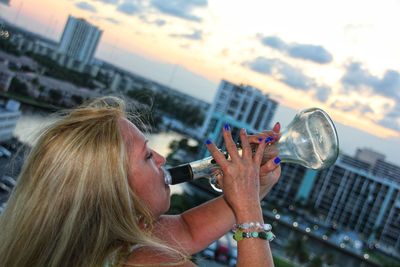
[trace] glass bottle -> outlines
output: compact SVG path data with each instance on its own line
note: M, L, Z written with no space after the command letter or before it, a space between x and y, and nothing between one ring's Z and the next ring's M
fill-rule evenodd
M329 167L336 161L339 153L339 142L337 133L333 122L326 112L318 108L310 108L299 112L285 129L282 131L280 141L270 147L268 145L264 152L263 161L264 162L271 158L272 147L276 146L279 152L279 156L283 162L299 164L307 168L317 170ZM219 167L211 156L203 159L181 165L164 170L165 184L177 184L201 178L209 178L210 182L214 189L220 191L216 184L216 176L219 172ZM238 147L239 155L242 148ZM229 155L225 153L226 156L229 160ZM252 150L255 151L255 145Z

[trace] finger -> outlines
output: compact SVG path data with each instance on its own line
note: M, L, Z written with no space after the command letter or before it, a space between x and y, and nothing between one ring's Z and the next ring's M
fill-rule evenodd
M265 158L268 160L271 160L269 159L274 158L278 156L279 152L278 148L274 145L270 146L267 146L266 151L264 153Z
M277 121L272 130L272 131L276 133L280 133L281 127L280 123L278 122Z
M263 138L264 139L264 141L267 136L265 134L259 133L261 134L253 135L248 135L247 138L249 143L252 144L257 144L261 142Z
M281 159L278 157L274 157L268 161L260 167L260 172L264 173L268 173L273 171L277 169L280 165Z
M268 137L270 137L270 138L267 142L271 144L272 144L279 140L280 136L280 133L276 133L272 131L264 131L260 133L259 133L256 135L250 135L249 134L248 139L251 144L259 143L261 141L260 138L265 139Z
M254 156L254 160L258 166L259 164L260 166L263 157L267 142L263 139L262 139L257 148L256 152Z
M252 150L249 142L247 136L246 131L243 127L240 131L240 135L242 150L242 158L252 159Z
M206 143L207 148L212 156L216 162L221 168L227 164L228 162L225 157L225 155L210 141L212 140L207 140Z
M263 178L265 179L264 184L268 185L269 188L272 188L279 180L281 173L281 167L279 166L277 166L274 170L266 174L267 175Z
M267 174L268 179L270 179L270 183L271 181L274 185L279 180L281 173L281 168L280 166L276 166L276 168Z
M223 135L227 151L233 161L238 161L240 157L237 150L237 147L234 141L233 140L231 133L231 129L229 125L230 124L225 124L223 130Z

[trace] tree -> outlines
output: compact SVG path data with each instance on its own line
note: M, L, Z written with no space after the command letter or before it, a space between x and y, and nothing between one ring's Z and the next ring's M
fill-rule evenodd
M14 77L11 82L10 87L10 91L13 91L18 94L23 95L28 95L28 86L23 82L18 79L19 78Z
M54 104L55 103L59 103L59 102L62 98L62 93L58 90L54 89L50 89L49 94L50 97Z
M72 95L71 98L75 103L79 105L83 103L83 97L79 95Z
M308 262L307 267L321 267L323 266L323 262L321 258L318 256L314 256L316 257L313 257L309 263Z
M309 257L306 246L302 238L297 238L289 241L285 247L286 252L287 254L292 260L297 259L300 263L304 263L308 261Z
M330 253L326 253L328 254L324 254L323 259L325 263L329 266L330 266L334 265L335 261L334 255Z
M40 83L38 78L36 77L32 79L31 82L33 85L38 86L39 84Z

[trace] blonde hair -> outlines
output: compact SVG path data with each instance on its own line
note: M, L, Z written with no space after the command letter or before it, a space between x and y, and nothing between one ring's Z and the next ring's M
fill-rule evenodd
M0 219L0 263L8 267L35 266L69 267L74 266L102 266L112 257L114 265L123 264L129 254L129 247L136 244L154 248L173 256L179 262L186 257L180 252L167 246L139 227L137 218L141 218L151 226L152 221L149 211L135 195L129 186L127 178L127 153L118 121L126 116L124 100L114 97L104 97L84 105L63 115L62 119L45 128L29 154L17 180L17 184Z

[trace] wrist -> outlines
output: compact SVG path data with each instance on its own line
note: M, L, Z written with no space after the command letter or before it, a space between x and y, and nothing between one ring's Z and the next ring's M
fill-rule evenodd
M238 223L254 221L261 222L263 221L262 209L261 208L259 204L258 206L254 207L250 208L252 209L240 210L236 212L235 213L236 222Z

